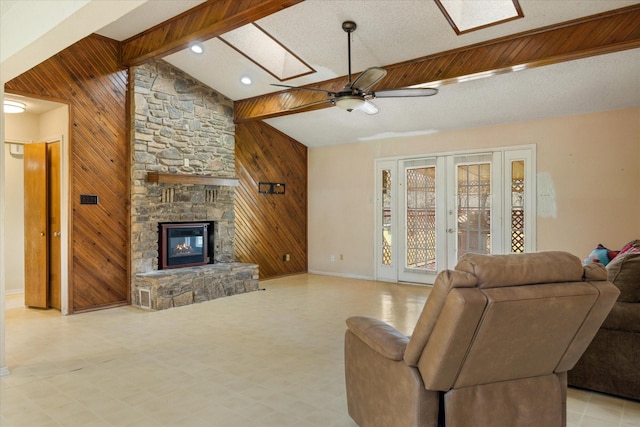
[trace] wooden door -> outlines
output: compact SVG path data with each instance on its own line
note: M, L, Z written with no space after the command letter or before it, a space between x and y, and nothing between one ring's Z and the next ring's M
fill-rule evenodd
M49 293L48 280L48 211L47 198L48 194L47 187L47 150L46 143L33 143L24 145L24 194L25 212L24 216L25 224L25 305L33 307L48 308Z
M49 306L61 310L61 215L60 202L61 198L60 193L60 140L47 144L47 165L48 177L47 181L48 193L48 220L49 234L48 238L49 242L49 277L48 281L49 289Z

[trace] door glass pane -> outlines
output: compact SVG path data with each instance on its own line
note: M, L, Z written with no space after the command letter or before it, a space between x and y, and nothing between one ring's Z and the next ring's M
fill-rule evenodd
M391 228L392 224L391 209L391 187L392 183L390 170L382 170L382 248L382 259L381 261L383 265L391 265L392 255L392 235Z
M436 271L436 258L435 254L436 238L435 224L436 214L436 190L435 167L406 168L406 264L406 268Z
M525 252L524 214L525 210L524 202L525 198L524 187L524 160L520 160L511 162L511 252L520 253Z
M457 165L457 207L458 219L457 223L458 229L458 259L466 253L472 253L489 254L491 249L490 229L491 195L491 169L489 163L477 163L473 164Z

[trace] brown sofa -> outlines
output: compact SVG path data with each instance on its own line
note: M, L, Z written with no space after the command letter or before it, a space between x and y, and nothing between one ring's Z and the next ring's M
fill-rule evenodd
M619 292L606 278L605 268L597 264L584 267L578 257L562 252L543 252L530 254L488 256L467 254L460 259L455 271L443 271L438 276L411 337L406 337L389 325L375 319L364 317L349 317L345 337L345 368L348 412L361 427L406 427L417 426L476 427L491 426L512 427L531 426L558 427L566 425L566 371L572 368L596 333L616 300Z
M631 253L620 257L616 257L607 267L609 280L620 289L620 294L616 303L592 342L576 365L568 374L569 385L611 394L633 399L640 400L640 253Z

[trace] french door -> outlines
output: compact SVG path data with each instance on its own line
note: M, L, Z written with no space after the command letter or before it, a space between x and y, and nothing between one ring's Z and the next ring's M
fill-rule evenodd
M420 283L432 283L440 270L453 268L464 253L497 253L530 251L535 249L535 209L532 149L522 150L503 150L479 153L454 153L421 158L380 160L376 162L376 279L381 280Z

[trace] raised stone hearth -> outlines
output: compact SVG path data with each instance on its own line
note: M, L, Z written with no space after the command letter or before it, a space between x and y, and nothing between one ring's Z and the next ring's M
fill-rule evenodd
M160 310L197 303L224 297L258 290L258 266L254 264L234 263L218 264L169 270L162 270L137 274L133 293L135 297L134 305L144 308L155 310Z

